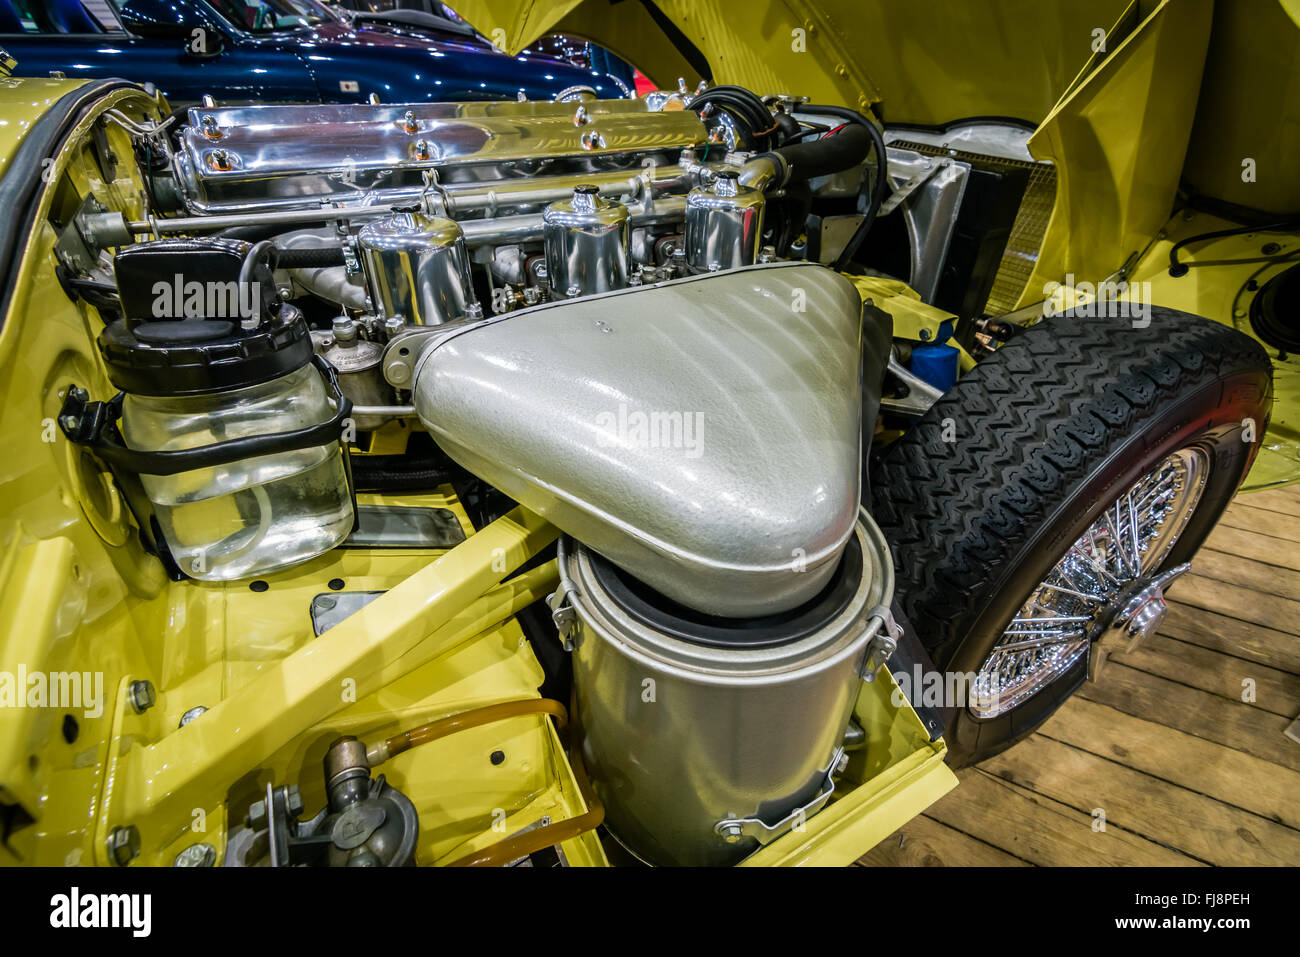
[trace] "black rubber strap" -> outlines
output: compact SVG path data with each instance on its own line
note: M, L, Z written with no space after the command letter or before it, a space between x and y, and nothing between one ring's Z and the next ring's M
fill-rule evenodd
M104 461L116 468L139 474L167 476L197 469L219 466L259 456L300 450L340 440L352 410L352 401L342 394L334 368L318 355L312 360L326 380L336 403L336 413L331 419L313 426L281 433L240 438L191 449L164 451L143 451L130 449L122 442L116 424L121 415L123 392L107 402L88 403L85 391L74 386L69 388L58 422L69 440L89 448Z

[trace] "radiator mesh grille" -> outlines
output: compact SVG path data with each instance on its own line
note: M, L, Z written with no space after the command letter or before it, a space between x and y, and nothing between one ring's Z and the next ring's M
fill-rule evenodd
M983 310L989 315L1000 315L1014 310L1034 269L1053 208L1057 189L1057 171L1052 163L1024 161L960 151L951 152L943 147L895 139L890 145L929 155L953 155L956 160L995 167L1029 169L1029 174L1025 192Z

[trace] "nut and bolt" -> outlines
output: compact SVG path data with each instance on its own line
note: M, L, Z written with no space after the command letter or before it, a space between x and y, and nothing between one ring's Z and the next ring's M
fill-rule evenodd
M357 323L347 315L341 315L334 318L332 322L331 331L338 345L346 347L355 345L358 340L358 334Z
M298 785L291 785L283 789L285 804L285 809L289 818L297 818L303 811L305 807ZM246 820L247 825L256 830L264 828L268 825L267 800L261 799L251 805Z
M720 833L726 843L731 844L739 843L743 836L743 831L740 825L736 824L729 824L724 826L720 829Z
M128 694L128 699L133 710L138 714L142 714L157 703L156 692L151 682L147 680L137 680L130 683Z
M141 847L140 833L135 825L127 825L116 827L112 830L107 840L109 859L116 866L125 867L139 855Z

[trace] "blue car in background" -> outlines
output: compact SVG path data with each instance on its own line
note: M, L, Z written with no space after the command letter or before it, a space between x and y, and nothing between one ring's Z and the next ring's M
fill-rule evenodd
M37 76L59 71L71 78L122 78L155 85L175 106L196 102L209 93L222 102L363 102L373 93L385 102L449 101L517 98L548 99L573 86L590 86L602 99L627 95L625 85L613 76L544 57L508 56L480 38L421 29L418 25L373 21L353 21L314 0L0 0L0 45L18 61L16 75Z

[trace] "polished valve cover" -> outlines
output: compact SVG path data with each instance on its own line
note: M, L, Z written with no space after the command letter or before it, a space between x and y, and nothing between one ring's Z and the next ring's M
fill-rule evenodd
M815 596L828 580L854 529L860 497L860 298L852 284L834 272L811 264L772 264L626 290L517 312L438 337L419 359L414 388L415 409L438 443L458 462L677 603L728 618L767 615L794 608Z

